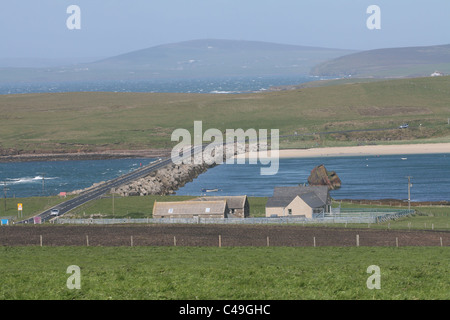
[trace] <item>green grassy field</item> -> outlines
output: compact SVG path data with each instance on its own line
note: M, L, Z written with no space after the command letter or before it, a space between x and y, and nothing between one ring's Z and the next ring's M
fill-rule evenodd
M374 299L379 300L450 299L450 283L447 275L450 261L450 247L316 247L222 247L35 247L0 247L0 300L36 299L89 300L147 300L300 300L304 299L325 300L361 300ZM185 200L191 197L177 196L115 197L114 215L112 211L112 198L92 202L90 206L79 209L76 215L82 217L100 213L108 217L151 217L152 201ZM450 210L446 207L421 207L419 215L388 222L391 229L431 229L432 223L436 230L449 230ZM65 272L71 264L81 267L81 289L69 290L65 284L70 275ZM373 264L380 267L381 289L367 289L366 282L369 276L366 269ZM267 198L249 197L253 217L262 215L258 212L264 209ZM19 199L29 207L33 200L43 206L58 199L34 198L29 200ZM369 207L343 203L341 207ZM387 228L388 224L384 223L369 228ZM362 224L347 227L370 227Z
M37 197L15 198L6 198L0 199L0 216L5 217L28 218L38 214L62 202L73 198L73 196L69 196L64 198L57 196L50 196L48 197ZM19 215L17 204L22 203L22 215L23 216L19 217Z
M225 129L280 129L281 135L291 135L297 132L299 136L281 139L281 147L303 147L337 145L351 145L365 143L386 143L450 141L450 127L447 123L450 113L450 77L435 77L384 81L369 83L359 83L301 89L291 91L233 95L153 93L69 93L0 95L0 111L2 118L0 129L0 148L4 153L25 152L89 151L119 149L168 148L178 142L171 142L171 134L175 128L183 128L193 131L194 120L203 120L203 131L210 128ZM346 133L329 135L302 135L316 132L386 128L396 128L404 122L410 122L410 129L373 132Z
M1 247L0 252L0 300L30 299L99 300L131 300L135 299L152 300L301 300L306 299L323 300L347 299L358 300L377 299L381 300L450 299L450 285L448 275L450 256L450 248L417 248L413 247L395 248L290 248L286 247L270 248L150 247L12 247ZM80 266L80 289L68 289L67 284L67 268L72 265ZM380 268L380 289L368 289L366 283L370 275L366 269L373 264Z

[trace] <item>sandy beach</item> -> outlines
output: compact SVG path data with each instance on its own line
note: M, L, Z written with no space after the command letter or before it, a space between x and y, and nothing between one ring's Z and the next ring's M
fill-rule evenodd
M364 146L342 147L313 148L309 149L297 149L279 150L279 158L291 158L314 157L325 157L348 156L366 156L389 155L427 154L441 154L446 153L450 154L450 143L434 143L432 144L415 144L393 145L372 145ZM260 158L267 158L267 155L271 156L271 152L263 153L250 152L244 156L251 158L259 157Z

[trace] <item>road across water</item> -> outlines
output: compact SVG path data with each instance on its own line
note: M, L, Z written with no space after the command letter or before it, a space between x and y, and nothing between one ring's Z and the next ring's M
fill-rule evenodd
M168 165L172 163L171 158L165 158L156 161L146 166L114 179L106 182L98 186L85 191L76 197L59 204L41 213L34 217L18 222L19 223L34 223L34 218L39 217L43 223L53 218L50 211L53 209L59 209L59 215L62 215L88 202L99 198L103 195L111 190L111 189L146 176L152 172Z

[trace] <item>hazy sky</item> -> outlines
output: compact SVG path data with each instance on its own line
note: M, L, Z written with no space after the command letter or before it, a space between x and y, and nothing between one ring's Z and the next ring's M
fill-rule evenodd
M253 40L302 45L365 50L377 48L442 44L450 44L450 0L233 0L22 0L11 0L0 3L0 58L26 58L30 57L47 58L102 58L162 44L202 38ZM381 30L369 30L365 24L370 15L366 11L370 5L378 5L381 10ZM81 10L81 30L69 30L65 24L70 15L66 11L70 5L77 5Z

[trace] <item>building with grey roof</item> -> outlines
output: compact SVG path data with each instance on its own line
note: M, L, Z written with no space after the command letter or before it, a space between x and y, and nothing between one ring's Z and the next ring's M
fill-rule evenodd
M266 206L266 217L279 216L303 216L306 218L313 218L320 214L330 212L331 208L331 197L327 186L298 186L294 187L276 187L274 190L273 196L268 199Z

